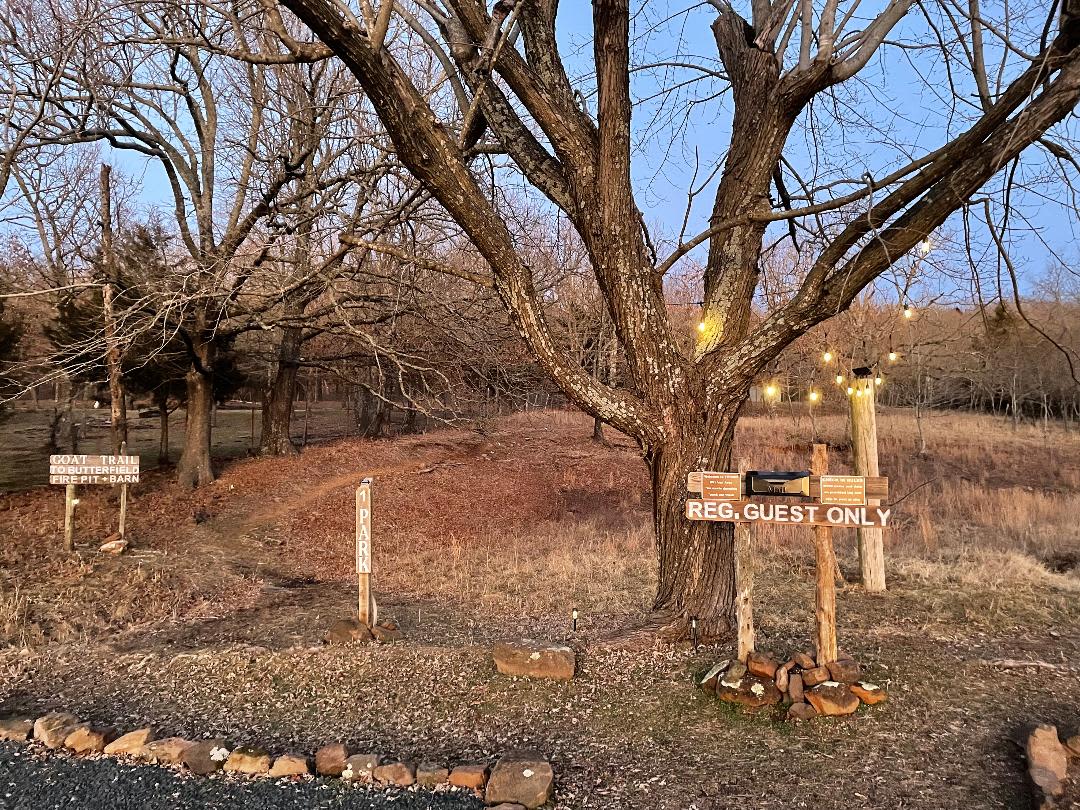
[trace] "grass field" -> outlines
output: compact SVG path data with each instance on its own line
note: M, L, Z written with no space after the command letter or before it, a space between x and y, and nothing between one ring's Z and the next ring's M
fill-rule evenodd
M135 551L116 559L93 551L116 523L111 492L89 491L78 509L80 552L76 558L60 552L62 493L44 487L0 496L0 711L62 705L88 717L127 725L150 720L177 735L212 729L236 740L308 747L341 738L397 756L483 757L512 745L536 746L552 758L559 776L558 806L607 808L836 807L1023 807L1030 800L1019 743L1026 723L1046 720L1072 732L1080 722L1080 435L1011 427L986 417L934 414L926 424L929 454L918 457L914 422L906 412L880 416L882 474L889 475L896 523L886 534L889 592L865 595L857 585L853 532L835 532L841 566L851 584L839 591L839 640L891 694L889 702L846 719L792 727L772 713L735 713L693 688L693 675L730 652L721 648L607 652L588 642L649 609L655 578L646 472L631 442L610 432L608 448L590 443L591 422L567 411L506 417L483 434L449 429L386 441L343 439L313 445L297 458L228 460L215 484L189 494L175 489L165 471L148 473L135 489L130 522ZM762 527L756 539L758 644L780 654L809 646L813 608L813 555L808 531ZM354 606L352 487L365 475L374 476L374 550L380 614L397 619L409 637L402 646L349 649L317 647L323 631ZM523 634L569 640L583 650L581 677L566 685L509 681L494 674L489 654L492 639ZM806 468L811 442L810 420L760 414L742 420L737 450L762 468ZM826 415L816 419L817 435L829 442L834 472L849 462L843 419ZM581 632L570 637L570 608L581 610Z

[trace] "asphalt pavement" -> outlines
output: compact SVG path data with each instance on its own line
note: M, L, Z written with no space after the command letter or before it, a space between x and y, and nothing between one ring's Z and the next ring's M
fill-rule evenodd
M112 759L83 759L60 754L44 754L28 746L0 743L0 807L4 810L83 810L152 810L158 808L173 810L216 808L223 810L312 810L320 807L347 810L390 808L397 810L476 810L482 807L480 801L457 794L402 790L387 791L347 785L339 781L321 779L292 782L281 780L233 778L220 774L210 778L187 776L159 766L123 764Z

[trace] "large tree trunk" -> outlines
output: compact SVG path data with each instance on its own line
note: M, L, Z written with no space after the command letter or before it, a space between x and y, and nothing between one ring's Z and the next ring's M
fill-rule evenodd
M677 427L682 436L652 450L645 458L650 467L653 498L653 516L659 566L654 627L664 639L677 640L687 637L690 618L697 618L699 638L704 641L728 638L735 626L734 524L687 520L684 503L687 498L687 473L694 470L732 470L734 435L738 407L730 411L708 413L708 421L703 423L694 412L687 410L685 422Z
M185 440L177 471L178 483L184 488L192 488L210 483L214 478L211 461L211 444L213 397L213 376L214 348L212 343L205 342L195 347L196 359L186 376L187 391Z
M262 417L262 435L260 451L263 455L281 456L295 454L297 450L291 439L291 428L302 340L302 329L298 327L284 327L278 351L278 362L276 374L264 397Z
M159 411L159 440L158 461L159 465L165 465L169 463L169 421L170 413L168 407L168 396L163 396L158 398L157 403Z

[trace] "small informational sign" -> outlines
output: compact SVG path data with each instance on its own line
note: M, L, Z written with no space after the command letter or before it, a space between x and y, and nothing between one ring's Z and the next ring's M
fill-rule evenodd
M92 485L96 484L109 485L138 483L140 468L139 456L127 455L99 455L69 454L50 456L50 484L69 485Z
M835 505L848 505L861 506L867 504L866 485L866 479L861 476L837 475L821 475L820 480L820 492L819 499L822 504Z
M814 503L785 503L773 501L718 501L693 499L686 501L685 513L688 519L702 521L765 523L837 527L886 528L892 509L884 507L831 505Z
M742 477L739 473L725 472L701 472L702 484L701 490L702 496L706 500L729 501L737 501L742 499Z
M371 551L371 483L366 478L356 490L356 573L361 574L370 574L372 570Z

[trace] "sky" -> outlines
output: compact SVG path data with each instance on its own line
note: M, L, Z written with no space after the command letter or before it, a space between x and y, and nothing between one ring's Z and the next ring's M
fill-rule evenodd
M814 131L800 123L791 134L787 156L805 177L815 173L859 177L867 170L878 176L902 158L904 150L918 156L942 144L947 127L958 128L950 119L940 62L919 53L892 50L867 65L859 79L841 87L815 109ZM694 82L660 101L655 97L662 85L701 75L692 71L668 69L636 72L633 91L637 102L634 115L635 152L632 169L640 206L656 238L674 241L682 229L688 189L696 175L699 183L723 157L729 138L730 94L704 102L708 96L722 92L724 85L715 79ZM1065 196L1044 185L1039 194L1016 193L1009 240L1017 262L1024 270L1024 291L1029 293L1056 253L1070 260L1076 259L1077 216L1059 201ZM638 64L663 60L692 62L716 69L720 68L709 25L716 13L704 3L686 13L667 15L686 6L662 1L639 6L635 19L635 60ZM559 20L560 45L571 74L583 77L588 104L596 103L591 88L591 3L562 2ZM122 153L111 158L142 187L138 198L143 206L165 204L168 192L163 172L153 162ZM706 228L715 181L696 198L685 231L687 238ZM896 39L923 34L926 23L911 15L896 31ZM960 233L960 221L955 216L934 239L935 246L944 245ZM1044 166L1042 155L1020 165L1017 177L1032 175ZM658 112L687 120L686 128L657 123ZM958 256L935 253L938 263L950 262L954 274L962 275ZM992 274L996 258L989 253L980 270ZM1034 222L1040 233L1030 232L1019 214ZM881 6L877 3L866 7L870 12ZM987 49L992 58L995 53L991 42Z

